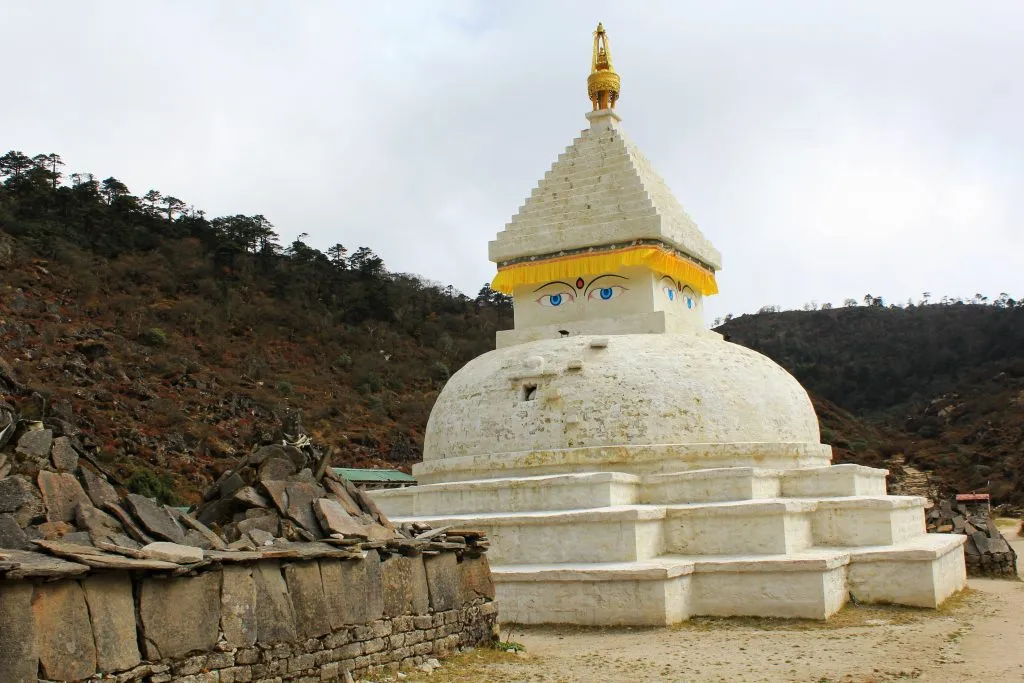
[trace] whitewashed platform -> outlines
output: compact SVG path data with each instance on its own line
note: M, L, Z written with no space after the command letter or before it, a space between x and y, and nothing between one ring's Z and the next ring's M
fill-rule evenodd
M966 585L961 535L925 534L924 498L886 495L885 471L852 464L783 469L737 466L667 472L655 471L558 473L458 481L371 492L379 505L395 522L418 521L436 526L455 525L486 529L491 539L490 557L503 622L602 625L667 625L698 615L785 617L827 619L853 597L861 603L883 602L933 608Z

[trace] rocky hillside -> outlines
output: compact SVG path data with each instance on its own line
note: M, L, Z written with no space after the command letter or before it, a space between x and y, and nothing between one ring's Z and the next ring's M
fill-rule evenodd
M473 299L415 276L391 272L369 248L316 250L299 239L284 247L266 217L235 215L209 218L186 202L153 189L137 196L113 176L100 181L89 174L63 175L60 156L10 153L0 159L0 395L27 420L43 420L80 433L81 446L119 485L168 502L192 503L252 444L267 440L260 427L298 410L310 435L330 453L332 465L408 467L421 457L422 437L431 406L446 378L470 359L492 348L495 330L512 327L510 302L485 286ZM836 460L891 467L895 473L934 471L937 483L949 489L989 489L998 499L1023 504L1024 309L1004 296L994 305L938 305L901 309L868 306L809 312L766 313L733 319L718 330L734 341L762 351L794 373L812 392L825 440L836 446Z

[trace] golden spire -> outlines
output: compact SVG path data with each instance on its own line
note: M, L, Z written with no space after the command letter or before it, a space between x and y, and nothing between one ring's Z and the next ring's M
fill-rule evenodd
M614 108L620 92L620 79L617 73L613 70L607 34L600 22L594 34L592 69L587 81L588 85L588 94L592 102L594 110Z

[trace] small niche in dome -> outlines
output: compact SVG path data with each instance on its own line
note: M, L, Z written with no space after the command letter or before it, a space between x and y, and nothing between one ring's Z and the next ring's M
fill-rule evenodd
M535 400L537 392L537 384L524 384L521 389L521 393L520 397L522 401L531 401Z

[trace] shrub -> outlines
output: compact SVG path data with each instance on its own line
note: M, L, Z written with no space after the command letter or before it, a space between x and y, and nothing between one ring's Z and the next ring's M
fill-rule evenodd
M146 345L154 347L163 347L167 345L168 339L166 332L163 329L156 327L147 330L139 335L139 341Z

